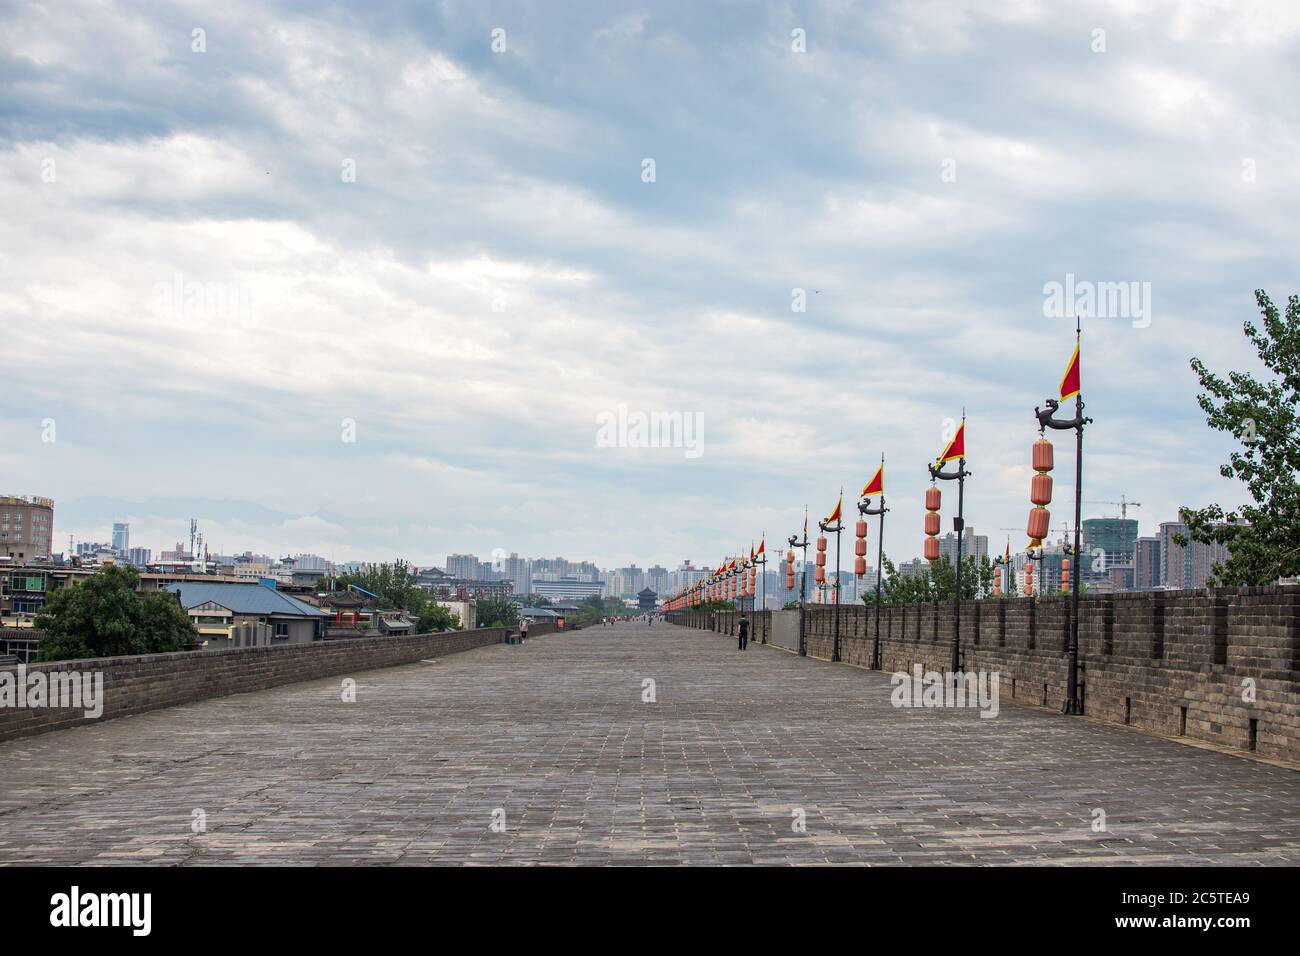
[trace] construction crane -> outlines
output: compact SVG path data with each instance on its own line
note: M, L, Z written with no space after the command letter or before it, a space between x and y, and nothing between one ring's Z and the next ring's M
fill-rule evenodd
M1088 503L1099 504L1118 505L1121 509L1121 519L1127 519L1127 507L1141 507L1141 503L1128 501L1122 493L1120 501L1105 501L1099 500L1091 501Z

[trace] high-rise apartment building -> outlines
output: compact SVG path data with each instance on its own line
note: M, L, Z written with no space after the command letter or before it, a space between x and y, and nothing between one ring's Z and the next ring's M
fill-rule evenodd
M963 559L973 556L977 563L983 558L988 556L988 537L984 535L976 535L973 527L968 527L963 531L962 550ZM956 532L948 532L939 539L941 557L946 554L951 563L956 564L957 548Z
M1213 564L1227 560L1228 549L1216 543L1209 544L1188 540L1185 546L1175 542L1175 535L1188 535L1187 526L1181 522L1166 522L1161 524L1159 533L1162 586L1172 589L1197 589L1205 587L1213 571Z
M129 551L129 523L113 523L112 530L112 549L117 552L124 555Z
M53 552L53 500L46 498L31 496L0 496L0 554L18 561L32 561L38 558L49 559Z
M1138 535L1138 523L1137 519L1115 518L1093 518L1082 521L1082 546L1085 557L1080 569L1083 582L1110 580L1110 568L1121 566L1132 566Z
M1154 590L1162 585L1161 539L1157 537L1138 537L1134 547L1133 580L1132 589L1138 591Z

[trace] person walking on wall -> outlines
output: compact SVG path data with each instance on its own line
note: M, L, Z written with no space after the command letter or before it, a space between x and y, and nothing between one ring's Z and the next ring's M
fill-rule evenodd
M749 622L746 618L741 618L738 624L738 631L739 637L738 650L743 650L747 649L748 644Z
M528 632L529 622L527 618L521 616L519 623L520 639L521 643L526 641Z

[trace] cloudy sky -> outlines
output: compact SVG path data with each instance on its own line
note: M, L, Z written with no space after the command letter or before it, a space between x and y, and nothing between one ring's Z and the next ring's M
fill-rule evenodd
M1279 301L1299 290L1300 4L1151 2L643 3L20 3L0 2L0 492L54 497L58 539L106 540L112 519L131 521L134 545L169 548L198 516L213 548L434 563L450 552L560 554L609 564L711 562L765 530L773 542L797 529L805 503L824 516L842 486L852 495L885 453L891 518L885 545L900 560L920 553L925 466L964 407L969 418L967 521L1000 543L1027 515L1034 405L1053 394L1073 346L1073 315L1045 315L1048 283L1139 283L1130 313L1084 319L1084 384L1090 415L1085 500L1135 499L1144 534L1184 505L1239 497L1215 472L1229 445L1203 425L1188 357L1200 354L1219 370L1256 367L1239 331L1261 286ZM695 448L606 447L598 423L619 410L682 414L703 427ZM1054 525L1072 511L1062 442Z

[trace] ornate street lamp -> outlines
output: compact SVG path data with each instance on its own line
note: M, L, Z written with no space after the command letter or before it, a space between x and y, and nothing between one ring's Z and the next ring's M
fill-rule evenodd
M1010 579L1012 561L1009 548L1009 536L1004 556L997 556L993 561L995 577L994 582L995 586L994 595L1011 594Z
M760 582L760 609L765 612L765 596L766 566L767 560L765 554L765 531L761 538L758 550L751 561L756 568L761 568L757 575ZM761 643L766 645L767 625L762 631Z
M1061 401L1073 396L1075 400L1075 415L1069 419L1058 419L1053 416L1060 406L1056 399L1046 399L1044 409L1035 408L1035 415L1039 423L1040 435L1044 435L1047 428L1076 431L1075 521L1072 570L1070 637L1068 651L1066 699L1061 707L1064 714L1079 714L1083 712L1078 690L1079 567L1077 557L1080 549L1083 436L1085 425L1093 421L1083 415L1084 404L1081 395L1081 375L1080 362L1081 326L1076 316L1076 347L1059 388Z
M841 548L840 543L843 524L841 519L842 511L842 490L840 498L831 514L825 519L819 522L819 527L823 533L833 532L836 537L836 566L834 587L831 591L835 601L833 617L833 650L831 662L841 661L840 648L840 620L839 593ZM819 539L818 546L819 553L823 551L824 542Z
M802 548L803 554L799 595L798 652L800 656L806 656L807 652L805 630L805 603L807 571L807 549L809 544L806 508L802 540L795 535L789 537L788 542L791 548Z
M885 513L889 510L885 504L883 477L884 455L882 454L881 464L872 479L864 486L858 508L861 515L879 515L878 540L877 576L875 591L874 634L870 669L881 670L880 624L881 589L883 574L883 526ZM869 498L879 494L879 504L873 508L868 504Z
M957 543L956 554L954 606L954 627L951 654L951 672L956 676L960 671L960 639L961 577L963 558L964 516L964 480L973 474L965 468L964 445L965 414L956 433L936 462L927 466L932 480L956 480L958 484L958 512L954 520ZM957 460L957 469L953 472L943 471L943 464L952 460Z

